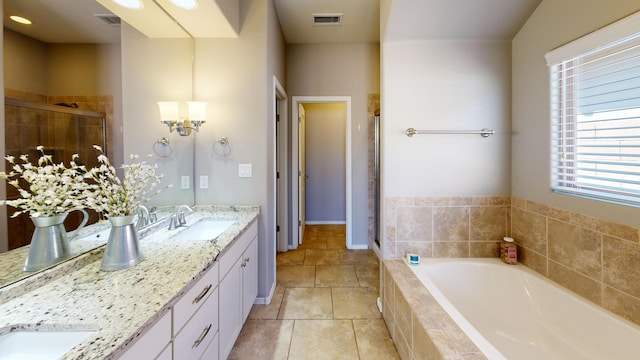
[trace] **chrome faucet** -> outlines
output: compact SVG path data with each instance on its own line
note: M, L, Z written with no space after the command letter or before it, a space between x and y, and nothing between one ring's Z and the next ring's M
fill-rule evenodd
M140 229L147 225L151 223L150 213L148 209L148 208L143 205L140 205L137 212L138 218L136 225L136 229Z
M193 209L187 205L181 205L175 214L171 215L169 222L169 230L175 229L175 228L186 225L186 217L185 212L188 211L189 213L193 212Z

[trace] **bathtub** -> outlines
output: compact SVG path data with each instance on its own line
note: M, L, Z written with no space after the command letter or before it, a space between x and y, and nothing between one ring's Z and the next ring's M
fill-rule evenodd
M431 294L488 359L546 360L555 359L569 360L576 359L640 359L640 327L594 305L546 279L523 265L507 265L496 259L423 259L421 265L409 266Z

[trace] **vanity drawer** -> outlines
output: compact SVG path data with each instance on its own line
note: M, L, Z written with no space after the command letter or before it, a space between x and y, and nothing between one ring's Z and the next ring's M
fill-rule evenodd
M216 288L199 310L195 313L193 317L179 333L174 338L173 344L174 356L174 360L185 359L199 359L203 354L217 334L218 330L218 289Z
M171 312L169 311L139 338L119 359L122 360L126 360L149 359L156 358L167 345L171 339ZM170 345L168 348L170 354Z
M257 221L254 221L252 225L247 229L235 243L231 245L219 260L220 266L220 279L223 279L251 242L257 235Z
M181 298L173 307L173 335L177 334L199 308L216 289L218 285L218 272L219 266L217 261L198 282L189 290Z

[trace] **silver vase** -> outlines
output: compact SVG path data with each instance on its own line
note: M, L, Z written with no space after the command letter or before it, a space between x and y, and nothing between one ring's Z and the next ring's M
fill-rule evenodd
M83 214L84 218L79 227L68 235L63 224L68 214L66 213L52 216L38 217L30 217L35 226L35 229L31 240L29 252L27 256L23 270L27 272L37 271L48 267L71 257L71 248L68 241L73 239L81 228L85 225L88 219L88 215L85 210L80 210Z
M106 271L113 271L125 269L136 265L142 261L143 257L140 251L137 231L135 227L135 221L136 215L130 215L126 216L117 216L108 218L112 225L104 254L102 259L101 270Z

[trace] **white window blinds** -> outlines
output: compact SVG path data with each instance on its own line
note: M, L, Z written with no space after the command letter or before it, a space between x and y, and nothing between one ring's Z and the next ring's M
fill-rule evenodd
M547 62L550 67L551 133L551 186L553 191L591 198L640 206L640 12L546 54Z

